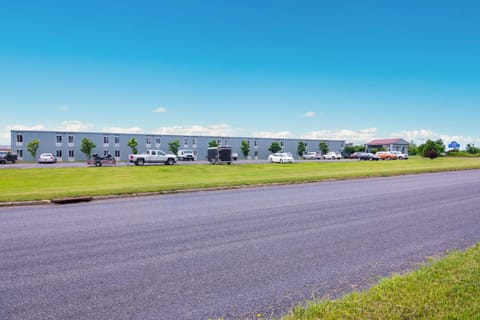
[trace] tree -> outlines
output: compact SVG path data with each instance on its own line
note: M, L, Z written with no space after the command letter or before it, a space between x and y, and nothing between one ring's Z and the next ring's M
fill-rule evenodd
M441 139L434 141L428 139L425 144L423 144L418 147L418 151L421 156L424 157L428 158L433 159L437 158L443 151L445 148Z
M177 155L180 148L180 141L178 140L176 140L169 143L168 144L168 150L174 154Z
M415 145L414 141L411 141L408 147L408 154L413 156L418 154L418 148L416 144Z
M34 159L36 158L36 154L38 150L40 143L41 142L37 139L35 139L31 141L27 144L27 149L30 154L31 154Z
M269 151L272 153L276 153L282 150L282 149L281 145L277 142L272 142L272 143L268 150Z
M133 137L129 140L128 140L127 144L131 149L132 154L136 154L138 153L138 149L137 148L138 144L137 140Z
M349 156L356 152L363 152L365 151L365 147L364 145L352 146L348 145L344 147L344 154L347 156Z
M87 138L83 138L81 144L81 152L85 154L87 156L87 160L91 158L92 151L96 146L93 141Z
M480 148L475 147L475 145L473 144L467 144L466 148L466 152L470 154L476 154L480 153Z
M244 157L247 158L250 152L250 145L247 140L242 140L241 145L241 151Z
M435 143L437 146L437 150L440 154L445 152L446 147L445 144L444 144L442 139L439 139L435 141Z
M208 143L208 147L218 147L218 142L216 140L212 140Z
M297 153L299 157L302 157L303 155L306 151L306 147L305 142L301 141L299 141L297 147Z
M320 150L322 154L323 155L327 154L329 152L329 148L327 143L323 142L320 142L319 147Z

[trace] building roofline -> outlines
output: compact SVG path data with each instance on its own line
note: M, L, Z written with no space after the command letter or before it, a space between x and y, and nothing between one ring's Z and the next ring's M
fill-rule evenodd
M229 138L250 139L254 139L258 140L263 139L284 140L309 141L324 141L326 142L330 141L335 142L345 142L345 140L335 139L316 139L308 138L309 139L296 138L267 137L245 136L233 136L217 135L215 136L211 135L177 134L146 133L130 133L114 132L92 131L79 131L57 130L29 130L11 129L11 135L13 132L46 133L51 133L74 134L103 134L116 135L149 136L182 137L195 137L210 138L214 139L219 138Z

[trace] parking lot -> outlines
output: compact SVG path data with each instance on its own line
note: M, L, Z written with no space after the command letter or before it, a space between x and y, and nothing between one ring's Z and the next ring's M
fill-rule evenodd
M66 161L49 164L41 164L29 162L27 163L21 161L14 164L4 164L0 165L0 169L6 169L19 168L23 169L38 168L70 168L87 167L86 161L76 161L74 162ZM251 160L245 160L240 160L232 162L233 165L256 164L269 164L269 161L265 159ZM210 164L207 160L198 160L196 161L179 161L174 165L205 165ZM341 161L345 162L352 161L359 161L354 159L343 159L339 160L295 160L295 163L310 162L330 162ZM116 163L116 166L133 166L135 164L124 161L120 161ZM162 165L164 164L144 164L147 166L151 166Z

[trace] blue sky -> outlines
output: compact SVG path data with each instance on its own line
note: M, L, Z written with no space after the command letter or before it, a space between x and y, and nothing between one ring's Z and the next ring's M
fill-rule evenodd
M374 138L400 137L420 143L429 138L480 144L479 122L480 114L480 1L371 1L267 0L237 1L218 0L138 1L16 1L0 0L0 144L9 144L10 129L74 130L155 133L179 133L201 135L227 135L305 138L336 138L362 144Z

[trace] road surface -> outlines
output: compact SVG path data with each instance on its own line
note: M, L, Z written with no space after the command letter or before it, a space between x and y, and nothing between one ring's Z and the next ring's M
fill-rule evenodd
M282 315L295 305L307 299L327 296L336 297L349 291L368 287L380 277L415 268L429 256L442 254L449 249L462 249L480 241L480 170L395 177L241 189L215 192L201 192L104 201L82 204L0 208L0 319L173 319L256 319L259 313L265 318Z

